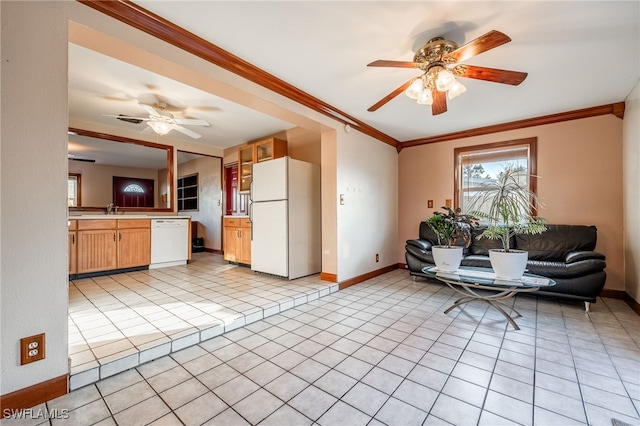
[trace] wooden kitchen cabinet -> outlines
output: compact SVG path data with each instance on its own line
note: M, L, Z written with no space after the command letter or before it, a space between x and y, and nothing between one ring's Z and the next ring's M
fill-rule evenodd
M127 268L148 265L151 263L151 238L150 219L131 219L129 220L118 220L117 227L118 238L117 253L117 268Z
M77 220L69 220L68 223L68 271L69 275L76 274L77 272Z
M114 227L110 229L86 230L79 229L78 234L78 247L77 274L116 269L117 265L117 250L116 231Z
M238 149L239 179L239 192L249 191L252 175L252 165L256 163L282 157L287 155L287 141L275 138L269 138Z
M77 221L77 274L103 271L140 266L150 265L150 252L151 240L149 219L88 219Z
M245 264L251 264L251 221L247 218L224 218L224 259L231 262Z

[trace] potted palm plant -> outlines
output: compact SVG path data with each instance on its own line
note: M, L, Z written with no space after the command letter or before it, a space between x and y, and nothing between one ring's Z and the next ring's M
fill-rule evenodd
M517 178L523 174L519 170L508 168L501 172L496 180L488 182L482 185L482 190L471 202L471 214L487 221L487 227L477 238L501 239L503 249L489 249L490 260L497 277L510 280L521 278L526 268L528 255L526 251L511 249L510 244L511 238L518 234L539 234L546 231L546 219L532 215L539 203L536 194L526 186L521 185Z
M433 215L425 220L427 224L433 231L436 235L438 241L438 245L432 247L432 253L437 269L443 272L455 272L459 267L462 259L464 247L468 247L471 241L471 233L472 229L478 221L470 215L461 214L460 208L455 211L447 207L441 207L446 213L438 212L434 212ZM454 245L454 241L462 239L464 246Z

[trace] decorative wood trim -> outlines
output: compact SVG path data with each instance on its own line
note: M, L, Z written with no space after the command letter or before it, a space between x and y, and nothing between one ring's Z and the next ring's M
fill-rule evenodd
M68 131L77 135L87 137L102 139L116 142L127 143L165 150L167 153L167 158L168 180L171 192L175 191L174 176L173 170L174 168L174 148L173 146L119 136L82 129L69 127ZM157 212L173 212L176 202L173 196L171 198L171 206L167 208L143 208L129 207L119 208L120 211L127 212L146 212L150 211ZM69 211L80 211L94 209L90 207L86 208L81 207L75 208L69 207Z
M600 297L604 297L618 299L624 300L626 292L622 290L602 289L599 295Z
M337 282L337 274L328 273L324 272L321 272L320 277L321 280L326 281L333 282Z
M612 114L619 118L623 118L625 105L623 101L615 104L610 104L538 117L478 128L430 137L416 139L399 143L402 149L410 147L465 138L495 133L567 121L598 116L603 115Z
M366 273L344 281L339 283L339 290L343 290L349 287L375 277L397 269L398 269L398 264L393 264L386 267Z
M64 375L10 393L0 396L0 418L4 417L12 411L30 408L68 393L68 375Z
M218 254L223 255L223 251L221 250L216 249L204 248L204 251L210 253Z
M305 92L223 49L161 17L129 1L123 0L77 0L81 3L120 21L229 71L241 77L253 82L335 120L394 147L398 147L399 141Z
M634 312L640 316L640 303L634 299L633 298L633 297L626 292L624 292L624 296L623 299L627 304Z
M623 290L604 289L600 292L599 297L604 297L624 300L629 307L637 314L640 315L640 303L634 299L630 294Z

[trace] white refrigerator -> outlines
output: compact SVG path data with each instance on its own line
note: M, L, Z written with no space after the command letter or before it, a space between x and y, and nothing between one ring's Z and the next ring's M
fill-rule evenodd
M286 157L253 164L250 197L250 219L252 223L251 269L255 271L292 279L314 274L321 272L321 215L320 192L320 167L315 164L304 162Z

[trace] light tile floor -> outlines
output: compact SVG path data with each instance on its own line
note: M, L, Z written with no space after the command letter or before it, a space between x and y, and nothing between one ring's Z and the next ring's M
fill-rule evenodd
M327 295L338 290L337 284L321 281L317 275L290 281L254 273L248 268L229 264L219 255L207 253L193 253L193 259L188 265L74 280L69 285L69 351L71 363L70 389L74 390L144 363L301 304Z
M421 280L414 282L405 270L397 270L325 297L292 308L89 385L33 409L53 412L58 418L25 422L20 424L181 425L423 425L444 424L467 425L612 425L612 418L634 425L640 425L640 319L623 301L601 297L588 315L581 304L528 296L511 299L524 316L517 320L522 330L514 331L500 315L479 301L445 315L443 311L457 296L442 284Z

